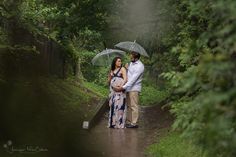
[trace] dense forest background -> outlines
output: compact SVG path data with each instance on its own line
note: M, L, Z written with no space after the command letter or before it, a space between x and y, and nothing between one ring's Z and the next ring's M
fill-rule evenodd
M1 0L0 5L0 84L21 77L56 76L63 79L71 78L82 84L86 82L93 82L100 86L106 87L106 78L109 67L95 67L91 64L91 60L97 53L106 48L111 48L120 41L135 40L147 50L150 58L142 58L146 68L144 86L152 86L168 92L167 98L172 112L176 117L173 128L181 131L184 137L192 139L212 156L222 156L232 157L236 155L236 122L236 61L236 2L232 0L151 0L147 1L123 0L56 0Z

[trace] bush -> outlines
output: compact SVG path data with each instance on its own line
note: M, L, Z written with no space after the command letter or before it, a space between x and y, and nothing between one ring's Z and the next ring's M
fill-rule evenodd
M142 89L140 96L140 105L145 106L157 104L164 100L168 98L169 94L169 91L167 90L161 90L152 86L148 86L144 85L143 84Z
M198 147L194 145L191 141L192 140L186 140L180 137L180 133L176 132L172 132L167 135L169 136L162 137L160 141L157 143L151 145L147 148L146 153L147 154L153 157L206 157L206 155L202 153L202 150Z
M236 67L235 56L236 52L235 48L236 26L236 12L234 8L236 7L236 2L232 0L218 0L214 1L208 0L194 0L190 1L184 0L175 3L177 9L176 13L179 21L177 22L179 43L175 41L175 46L171 48L171 53L178 55L179 64L177 70L168 72L162 75L172 84L173 89L177 95L173 100L172 105L172 112L176 117L174 128L183 131L183 137L190 138L195 142L201 145L204 149L208 151L210 156L223 156L232 157L236 155L236 111L235 113L236 105Z

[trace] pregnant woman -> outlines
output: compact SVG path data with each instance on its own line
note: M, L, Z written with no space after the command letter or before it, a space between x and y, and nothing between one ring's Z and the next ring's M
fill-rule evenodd
M126 69L123 67L122 66L122 62L120 57L115 57L112 62L111 66L111 70L108 77L108 81L110 86L109 103L110 108L109 115L108 127L111 128L125 128L126 112L126 107L127 109L126 102L126 95L124 91L117 92L113 90L113 87L121 86L125 84L127 81Z

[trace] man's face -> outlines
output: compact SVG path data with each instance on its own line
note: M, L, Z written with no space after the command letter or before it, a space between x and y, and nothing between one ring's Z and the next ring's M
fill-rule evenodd
M131 51L130 56L131 61L135 61L135 54L136 53L132 52Z

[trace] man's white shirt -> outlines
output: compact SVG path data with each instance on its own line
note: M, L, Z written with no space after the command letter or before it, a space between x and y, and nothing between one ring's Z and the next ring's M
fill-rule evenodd
M132 91L136 91L141 92L141 84L144 71L144 67L143 63L139 60L135 61L137 62L131 62L129 65L127 74L128 80L127 82L123 87L127 92Z

